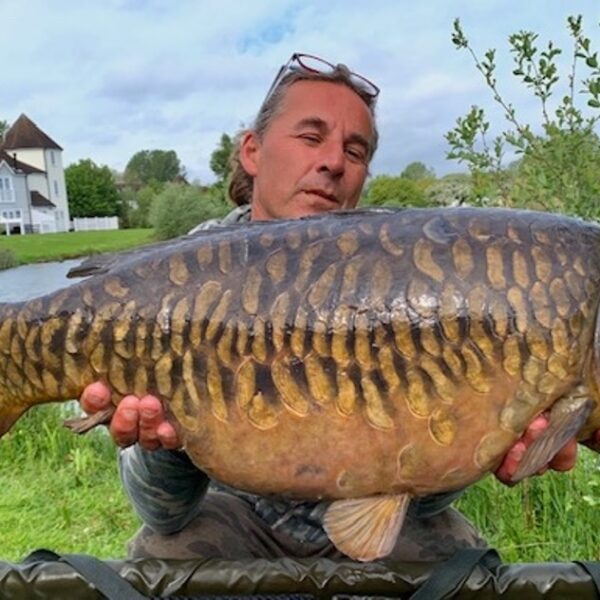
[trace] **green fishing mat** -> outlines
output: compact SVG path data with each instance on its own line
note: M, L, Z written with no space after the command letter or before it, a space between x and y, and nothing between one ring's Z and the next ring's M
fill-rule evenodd
M440 600L447 598L484 600L494 598L526 600L538 598L592 600L600 599L600 563L588 562L524 564L503 565L494 550L467 549L460 552L444 563L399 563L388 561L366 564L349 561L283 559L231 561L217 560L195 561L147 559L120 561L102 561L86 555L59 555L46 550L35 551L21 563L0 562L0 599L5 600L106 600L183 599L224 600L379 600L390 598L421 600Z

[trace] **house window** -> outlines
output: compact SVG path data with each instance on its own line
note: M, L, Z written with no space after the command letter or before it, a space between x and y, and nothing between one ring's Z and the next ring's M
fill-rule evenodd
M2 217L5 219L20 219L21 217L21 211L19 210L12 211L8 211L4 210L6 211L2 211Z
M12 184L12 179L8 177L0 177L0 202L15 202L15 196Z
M50 152L51 164L52 166L56 166L55 157L55 152L53 151Z
M55 196L58 196L59 194L59 190L58 183L55 179L54 181L54 190Z

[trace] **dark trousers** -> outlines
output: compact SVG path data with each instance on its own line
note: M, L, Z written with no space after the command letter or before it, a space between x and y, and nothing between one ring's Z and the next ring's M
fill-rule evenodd
M129 558L155 558L196 559L217 558L234 560L250 558L264 558L273 559L285 557L304 558L314 558L323 557L335 559L346 558L328 541L322 544L302 543L287 535L272 529L253 510L249 503L234 495L222 492L210 491L202 502L202 512L181 531L170 535L159 535L147 526L143 526L131 541L129 547ZM486 543L478 534L470 522L451 506L437 515L425 518L417 518L409 512L393 552L388 558L399 561L437 561L446 559L462 547L485 547Z

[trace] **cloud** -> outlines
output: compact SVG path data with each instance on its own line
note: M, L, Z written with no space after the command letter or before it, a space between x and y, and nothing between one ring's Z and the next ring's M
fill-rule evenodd
M554 39L564 46L568 41L564 20L572 10L568 4L534 0L525 4L516 0L458 0L452 3L373 0L367 4L336 0L324 3L313 0L255 0L250 4L231 0L110 0L94 3L73 0L2 2L2 86L0 90L0 119L12 120L24 111L65 148L66 162L87 158L120 170L138 149L174 148L192 176L207 182L213 178L207 162L223 131L232 133L251 120L279 67L295 51L311 52L334 62L342 62L382 87L378 110L381 133L380 147L372 171L398 173L409 161L420 160L440 171L457 169L457 164L446 161L444 134L473 103L488 107L494 127L505 127L504 118L495 111L490 95L467 53L456 51L449 40L453 19L459 16L468 35L480 53L493 46L499 47L498 64L503 73L511 73L506 40L509 34L524 28L539 31L543 40ZM526 119L534 119L539 109L518 83L502 75L502 91L519 105ZM594 41L600 12L595 0L577 2L577 11L583 14L587 33Z

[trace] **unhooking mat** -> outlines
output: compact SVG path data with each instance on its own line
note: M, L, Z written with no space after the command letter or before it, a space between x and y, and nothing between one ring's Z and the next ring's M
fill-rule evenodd
M57 555L48 551L37 551L21 563L0 562L0 600L142 600L146 598L224 600L378 600L389 598L420 600L439 600L446 598L487 600L493 598L531 600L540 598L590 600L600 599L600 563L590 562L522 564L503 565L495 551L469 550L462 551L444 563L397 563L388 561L366 564L349 561L283 559L232 561L217 560L195 561L149 559L122 561L101 561L85 555Z

